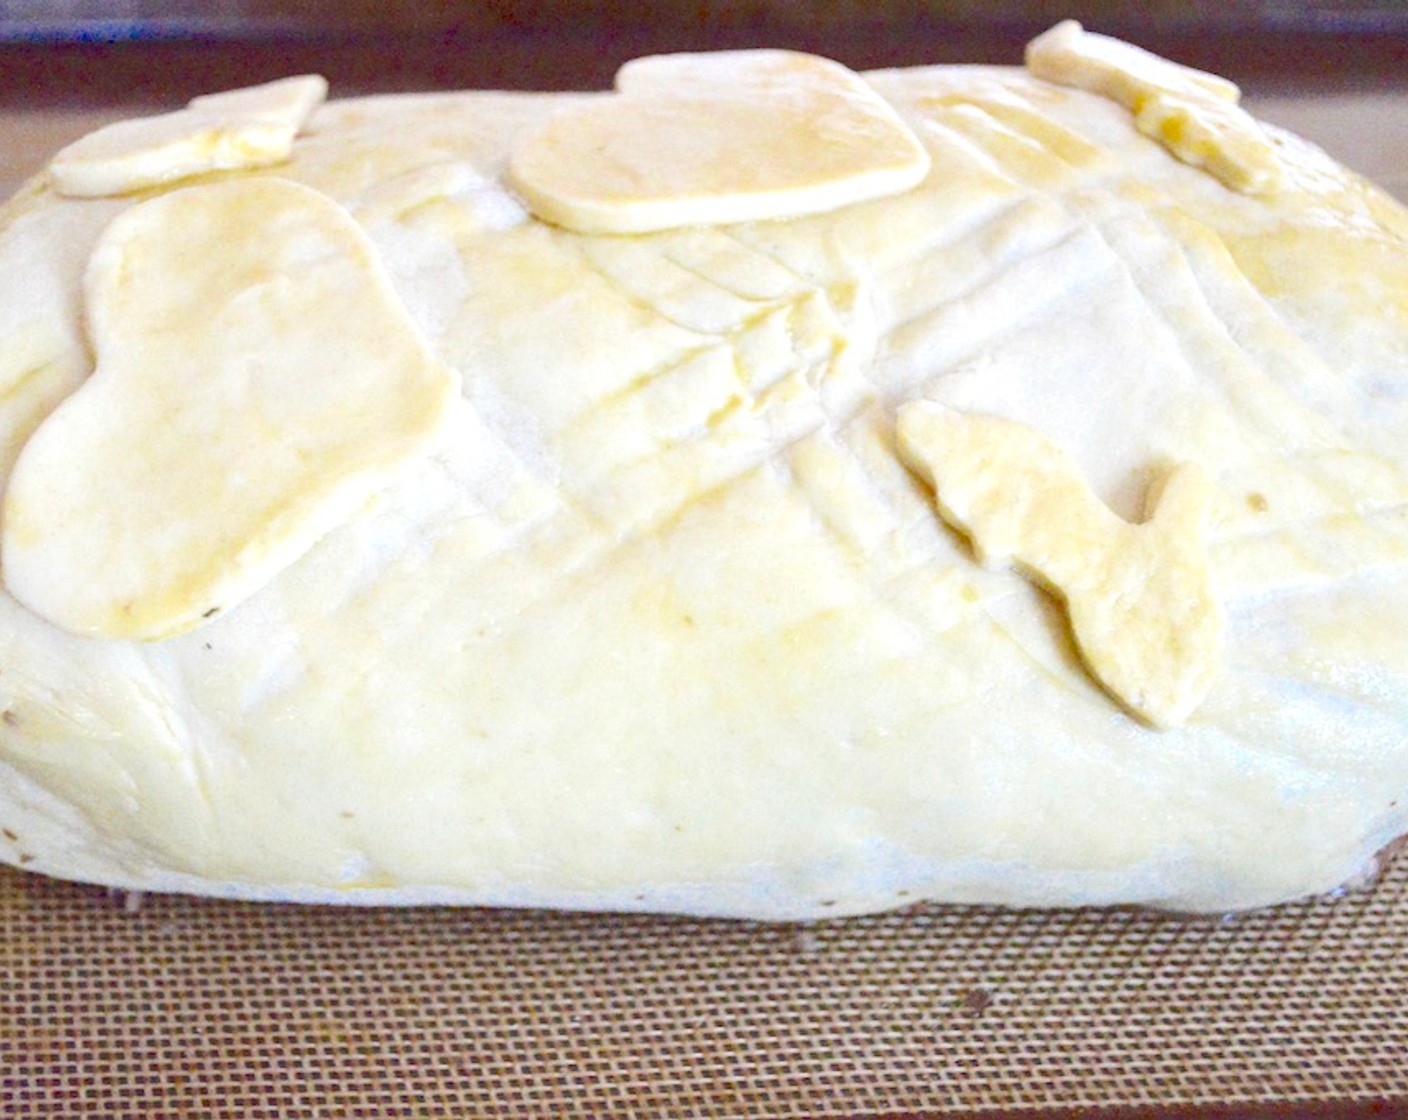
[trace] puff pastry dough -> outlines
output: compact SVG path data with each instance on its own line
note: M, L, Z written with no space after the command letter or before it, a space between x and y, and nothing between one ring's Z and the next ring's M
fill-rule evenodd
M1040 906L1120 903L1221 912L1332 890L1361 876L1408 825L1408 225L1402 208L1306 143L1244 117L1231 85L1083 38L1068 26L1051 79L1009 68L941 67L857 75L867 112L922 148L921 180L723 225L735 211L687 210L684 224L633 235L573 231L537 216L508 173L530 138L619 94L456 93L332 101L314 111L280 164L221 172L217 184L285 182L321 196L355 222L428 364L462 387L426 438L220 612L160 641L64 629L62 612L0 596L0 858L49 874L139 889L368 904L442 902L803 918L869 911L930 899ZM1064 490L1104 533L1135 532L1162 478L1197 479L1192 555L1218 620L1191 694L1157 730L1088 665L1144 665L1115 626L1095 657L1073 639L1062 585L1080 548L1054 561L1023 535L1011 566L979 563L980 524L944 504L950 457L901 446L896 418L918 405L1022 436L1014 446L1059 449ZM111 224L215 182L179 171L142 193L120 180L77 200L43 174L0 215L0 483L85 392L105 296L83 279ZM674 131L710 107L729 121L727 60L648 66L630 98L670 103L630 119ZM318 331L251 317L270 338L316 337L321 370L343 334L338 300L290 302ZM979 447L960 456L966 485L997 504L1023 473ZM247 462L289 453L283 423L239 412ZM239 474L196 438L164 470ZM6 553L43 529L3 503ZM255 384L270 374L253 346L224 355ZM183 253L220 259L220 241L186 228ZM255 408L260 394L221 390L220 408ZM178 502L152 534L190 529ZM99 547L102 534L79 525L73 548ZM190 369L197 421L206 373ZM83 590L53 575L56 603ZM77 467L102 459L75 438ZM714 82L690 95L691 65Z

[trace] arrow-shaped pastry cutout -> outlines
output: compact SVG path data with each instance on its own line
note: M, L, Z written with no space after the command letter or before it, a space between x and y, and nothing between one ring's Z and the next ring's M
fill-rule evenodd
M980 560L995 567L1013 564L1064 600L1075 642L1090 672L1122 705L1158 728L1181 724L1203 700L1220 666L1225 621L1211 584L1207 539L1212 487L1200 467L1180 463L1148 495L1149 520L1133 525L1114 514L1092 490L1069 455L1048 437L1027 425L1000 418L964 414L925 400L903 405L898 416L899 450L911 467L933 487L943 519L971 539Z
M6 586L17 599L48 620L77 634L156 639L189 629L247 598L365 504L407 465L437 447L458 390L458 376L431 353L387 279L371 242L341 206L314 190L283 180L250 178L177 190L131 208L112 222L95 247L85 279L89 332L96 356L95 373L39 426L18 457L4 500L0 537Z

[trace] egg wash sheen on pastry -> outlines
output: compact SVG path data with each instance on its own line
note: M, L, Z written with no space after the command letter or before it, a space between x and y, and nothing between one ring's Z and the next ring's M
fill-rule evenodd
M1031 42L1024 67L948 66L856 73L835 61L778 49L636 59L600 94L437 93L330 100L316 75L200 97L175 112L109 126L67 147L0 212L0 860L54 876L140 890L354 904L456 903L806 920L932 901L1051 906L1124 904L1220 913L1325 893L1365 879L1408 824L1408 211L1316 148L1247 114L1234 84L1065 22Z

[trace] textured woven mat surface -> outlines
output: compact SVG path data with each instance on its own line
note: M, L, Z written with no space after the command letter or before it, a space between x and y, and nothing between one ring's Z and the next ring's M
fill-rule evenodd
M1122 912L1029 913L944 907L801 927L633 917L446 910L356 910L239 904L154 896L138 899L0 869L0 1117L418 1118L515 1116L785 1117L1202 1103L1408 1098L1408 859L1400 857L1371 891L1218 921Z

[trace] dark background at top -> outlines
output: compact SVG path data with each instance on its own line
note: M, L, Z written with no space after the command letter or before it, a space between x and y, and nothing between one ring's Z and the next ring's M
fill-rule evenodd
M75 106L116 102L172 102L199 93L303 71L324 72L339 94L424 88L601 88L623 60L649 52L767 45L817 51L859 68L939 62L1019 62L1024 41L1062 17L1079 18L1093 30L1119 35L1191 64L1224 73L1257 92L1408 87L1408 0L1306 4L1292 0L1156 3L897 0L557 0L454 2L347 0L341 3L300 3L287 0L20 0L0 5L0 98L8 105Z

